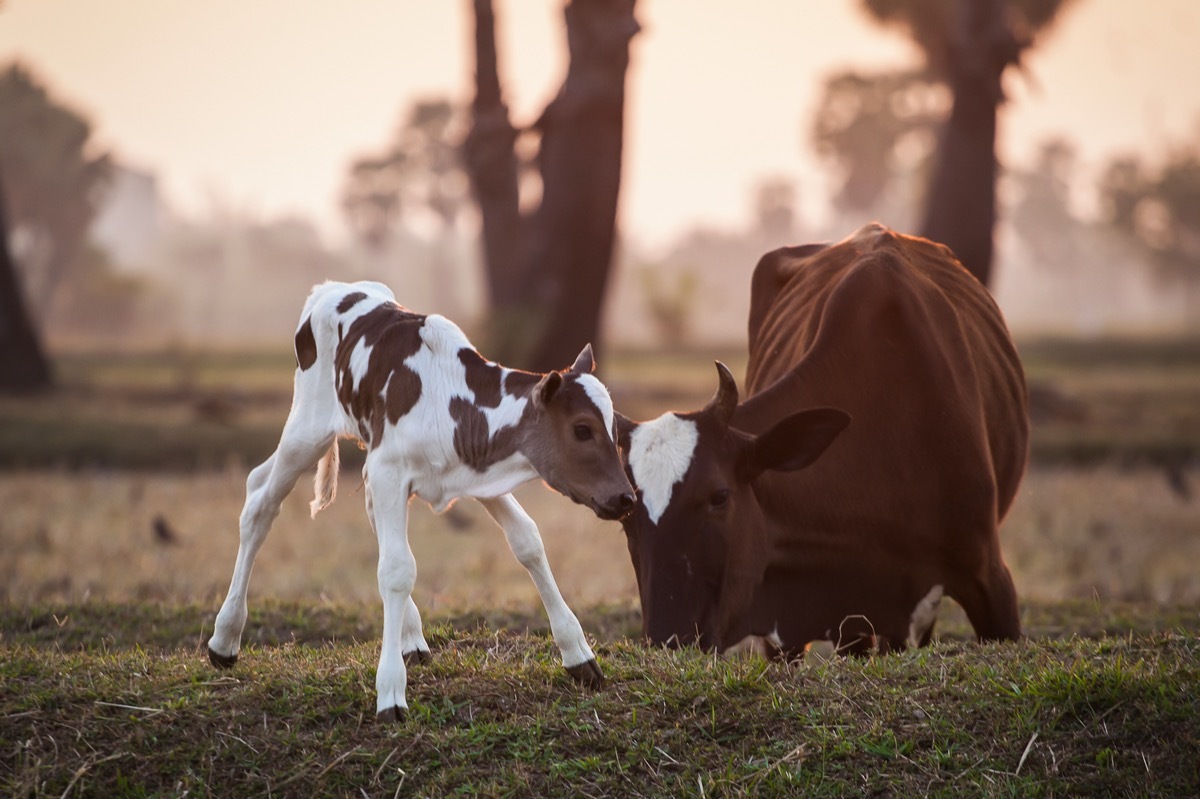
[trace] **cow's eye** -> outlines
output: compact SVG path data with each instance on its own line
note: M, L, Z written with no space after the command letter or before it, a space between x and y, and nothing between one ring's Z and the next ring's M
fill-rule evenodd
M592 440L594 436L593 432L590 426L586 424L580 423L574 426L574 435L577 441L584 442Z
M729 489L718 489L711 492L709 496L709 505L712 510L721 510L727 505L730 494Z

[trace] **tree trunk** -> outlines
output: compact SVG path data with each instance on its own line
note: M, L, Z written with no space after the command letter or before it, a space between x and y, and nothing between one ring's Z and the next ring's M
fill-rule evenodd
M3 176L0 172L0 391L14 393L33 392L48 389L52 383L49 365L27 311L15 264L9 251L7 210L3 187Z
M623 141L624 82L628 64L628 43L640 28L633 15L634 0L571 0L565 10L570 61L564 85L534 127L541 133L538 163L542 179L542 199L531 219L519 222L514 133L500 95L491 0L475 0L477 72L472 128L466 143L468 170L483 217L485 250L494 335L511 364L540 371L569 366L586 342L598 348L600 318L613 254Z
M993 251L993 230L996 219L996 189L997 163L995 153L997 110L1003 99L1000 79L1006 67L1017 61L1021 48L1006 18L1006 0L960 0L958 33L952 49L950 85L954 96L952 111L941 132L933 174L930 183L922 235L949 246L968 270L985 285L990 283Z
M463 146L464 161L473 194L480 208L489 317L488 342L494 356L508 363L522 350L521 317L520 309L529 293L521 251L523 221L519 209L517 158L514 151L517 132L511 123L500 86L492 0L474 0L475 24L476 92L472 105L472 125Z
M629 40L640 30L633 14L634 0L572 0L565 10L570 61L566 80L558 96L548 105L537 126L543 131L539 159L543 182L543 198L535 219L530 256L543 310L550 317L533 350L531 365L537 371L567 367L587 342L599 351L599 325L613 256L623 145L623 115Z

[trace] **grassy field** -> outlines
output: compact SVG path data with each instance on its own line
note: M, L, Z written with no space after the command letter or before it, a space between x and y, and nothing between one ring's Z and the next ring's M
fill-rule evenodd
M61 390L36 400L0 398L0 468L81 468L186 469L220 467L229 462L258 463L272 451L290 403L294 357L286 350L250 352L168 351L133 354L75 354L55 359ZM1148 465L1175 470L1200 461L1200 340L1171 341L1022 342L1021 349L1031 385L1034 417L1033 460L1043 465ZM705 403L717 386L712 360L721 357L739 377L745 370L744 352L618 352L605 357L601 367L620 411L643 420L669 409L692 409ZM357 454L347 452L352 465Z
M0 601L162 600L219 603L228 584L237 545L237 520L244 498L245 469L234 467L196 474L38 471L0 475ZM1200 603L1200 502L1179 498L1158 469L1034 467L1001 533L1002 545L1021 596L1034 600L1089 599ZM286 501L257 561L251 595L335 603L376 601L376 543L365 518L359 474L343 472L338 500L314 520L309 520L310 485L302 483ZM416 598L422 608L439 613L477 607L529 607L538 601L533 584L509 551L502 533L475 502L458 503L450 516L437 517L421 502L411 504L410 540L418 566ZM535 483L520 490L518 496L540 526L552 568L568 602L578 607L636 602L636 586L621 525L597 520L591 513ZM1192 469L1186 479L1200 482L1200 473Z
M907 796L1194 795L1200 781L1199 637L1196 613L1080 604L1031 609L1029 641L984 647L964 642L961 620L949 620L933 647L896 656L826 661L812 656L793 665L714 658L695 651L648 650L626 637L637 618L625 609L584 613L608 682L601 691L581 691L564 674L540 617L470 616L436 619L426 626L435 659L410 671L408 722L391 727L373 721L374 609L269 603L251 612L252 640L233 672L216 672L199 649L210 623L207 606L143 603L0 607L0 792L7 796L682 796Z
M561 669L533 587L490 519L470 502L439 518L415 502L410 535L419 570L416 591L436 658L410 672L410 719L395 728L374 723L373 688L381 615L375 581L376 545L364 518L359 475L344 471L337 503L311 522L305 483L288 499L255 567L244 655L233 672L214 671L201 651L232 570L246 469L272 449L290 398L291 356L285 353L148 353L136 356L80 355L58 361L63 390L48 397L0 400L0 796L470 796L1200 795L1200 569L1200 343L1034 342L1021 346L1034 391L1035 458L1001 538L1016 581L1028 639L1018 644L977 647L954 603L944 606L934 647L901 656L785 664L646 649L640 644L635 584L622 531L535 484L518 494L541 528L558 582L595 644L609 683L599 692L578 690ZM605 362L618 407L638 418L705 402L715 382L711 354L618 354ZM728 352L722 356L740 374L745 364Z

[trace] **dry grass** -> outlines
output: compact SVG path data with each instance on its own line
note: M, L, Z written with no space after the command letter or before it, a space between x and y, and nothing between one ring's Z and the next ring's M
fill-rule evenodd
M237 546L237 520L244 497L245 469L231 468L221 472L162 476L116 473L0 473L0 597L9 601L105 599L219 600L227 587ZM256 562L252 588L254 595L337 603L376 602L376 543L365 518L359 475L345 471L337 501L314 520L309 519L310 487L303 481L287 500ZM416 598L423 609L436 612L495 606L526 606L538 601L533 584L509 551L502 532L475 502L460 502L447 516L437 517L420 501L411 503L410 540L419 568ZM517 494L540 525L550 561L568 601L577 606L621 602L637 596L621 526L599 521L589 512L535 483ZM155 519L164 519L176 542L164 544L154 532Z
M245 468L231 467L223 471L181 475L46 472L0 474L0 597L12 602L153 599L218 603L227 585L237 544L236 522L244 497ZM1110 467L1082 471L1047 468L1031 469L1001 537L1022 598L1045 601L1092 598L1179 603L1200 603L1200 535L1200 500L1176 495L1161 469L1124 470ZM288 499L257 561L252 587L253 596L338 603L376 602L376 543L365 520L358 474L344 472L337 502L314 520L308 518L309 485L303 481ZM533 585L508 549L502 533L474 502L460 502L449 516L437 517L419 500L411 505L410 539L418 564L417 602L433 614L492 607L531 608L539 603ZM518 494L541 528L550 561L566 598L573 607L635 604L636 584L619 524L597 520L591 513L535 483ZM177 541L163 544L153 532L157 518L165 520ZM1183 480L1200 487L1200 475L1192 470Z
M1161 469L1123 469L1098 467L1080 470L1034 468L1027 476L1002 534L1002 545L1022 595L1050 601L1091 597L1169 603L1200 601L1200 508L1200 471L1185 471L1176 476L1192 495L1183 497L1171 487L1170 476Z

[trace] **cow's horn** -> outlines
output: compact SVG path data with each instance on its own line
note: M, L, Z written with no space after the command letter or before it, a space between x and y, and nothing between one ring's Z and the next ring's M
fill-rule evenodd
M721 422L728 427L738 403L738 391L735 379L729 369L719 361L715 361L719 379L719 385L716 393L706 409L712 411Z

